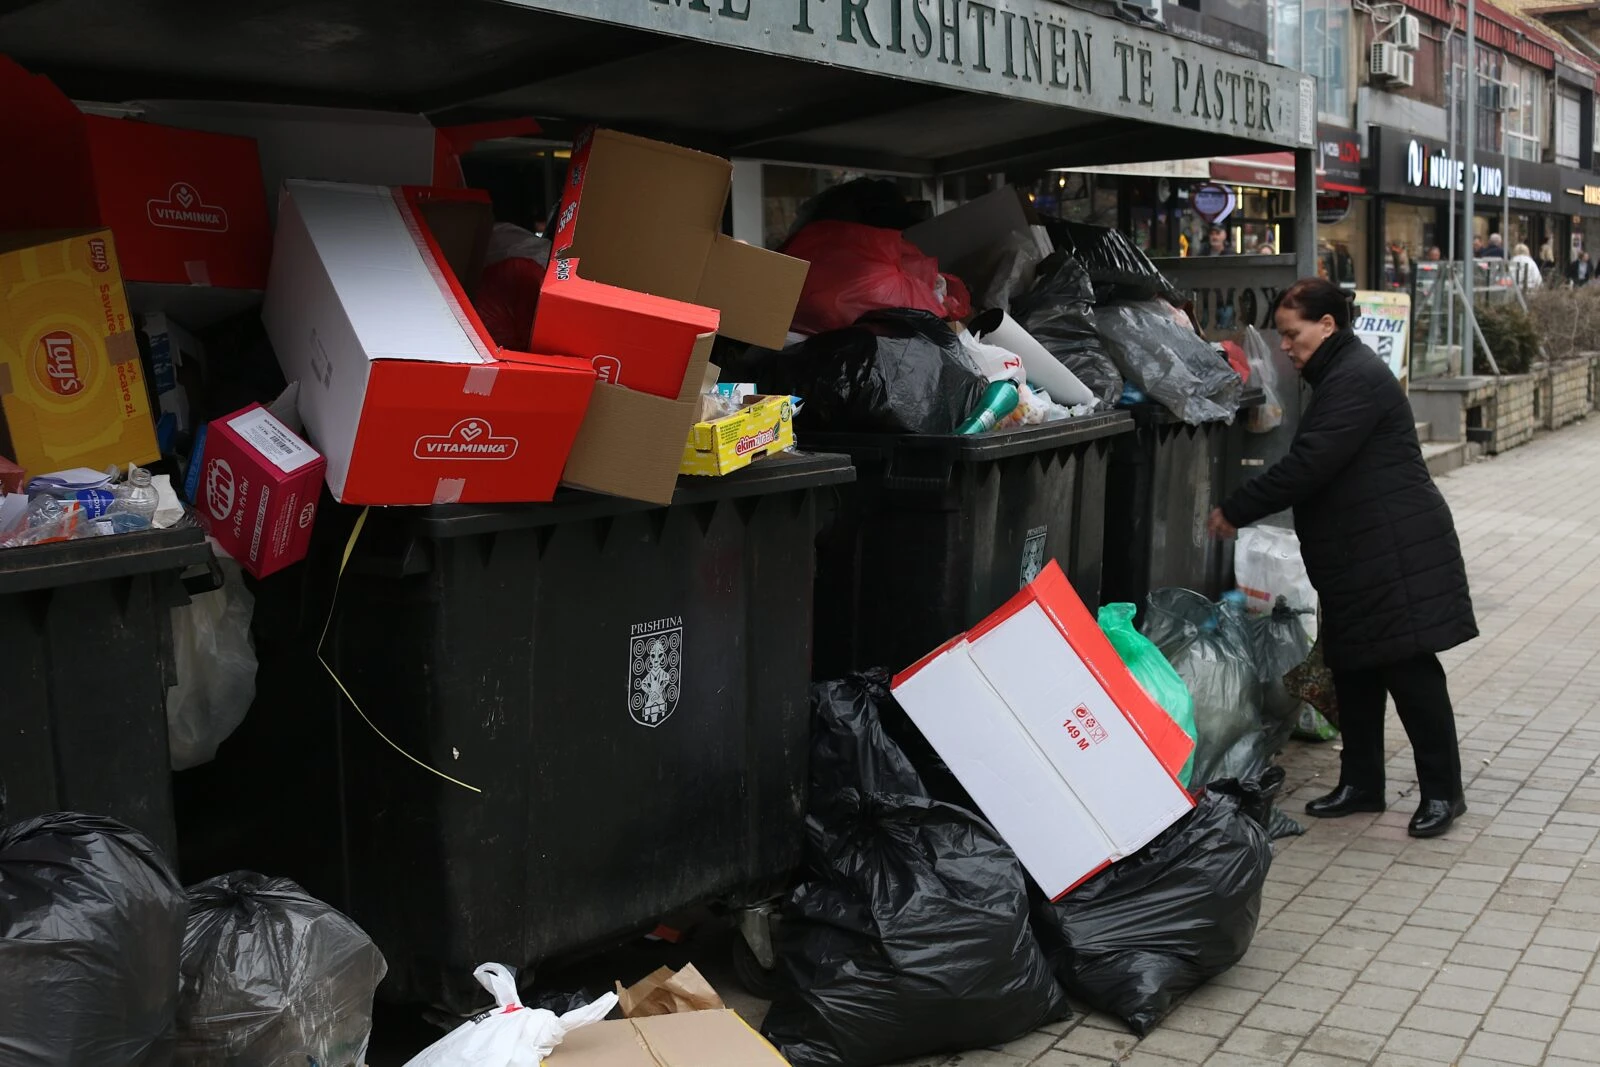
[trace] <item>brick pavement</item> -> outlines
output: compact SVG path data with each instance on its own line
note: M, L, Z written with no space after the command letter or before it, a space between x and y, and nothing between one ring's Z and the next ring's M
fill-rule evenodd
M1338 775L1335 745L1293 745L1284 760L1294 792L1287 808L1308 824L1307 835L1279 843L1254 944L1239 966L1187 998L1154 1033L1140 1042L1113 1019L1090 1014L1003 1048L929 1062L967 1067L1071 1067L1108 1064L1328 1067L1370 1064L1400 1067L1535 1065L1570 1067L1600 1063L1600 844L1600 673L1591 671L1600 643L1600 417L1442 478L1463 542L1483 637L1446 657L1460 730L1470 812L1444 839L1413 842L1404 829L1417 801L1410 747L1390 712L1389 812L1321 822L1297 815L1304 801L1329 789Z

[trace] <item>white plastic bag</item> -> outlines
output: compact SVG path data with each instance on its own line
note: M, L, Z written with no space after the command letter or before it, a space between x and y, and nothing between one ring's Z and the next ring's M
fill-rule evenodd
M1240 530L1235 551L1236 586L1245 595L1250 612L1257 614L1269 614L1281 596L1292 611L1313 614L1318 606L1317 595L1309 580L1301 555L1298 538L1294 531L1270 526L1252 526Z
M1266 341L1254 326L1247 326L1243 346L1250 370L1251 381L1263 390L1263 404L1247 411L1245 429L1252 433L1267 433L1279 427L1284 419L1276 365Z
M473 975L495 997L498 1007L475 1016L410 1060L405 1067L538 1067L572 1030L603 1020L617 1004L617 996L610 992L588 1005L558 1016L547 1010L525 1008L518 997L515 980L510 971L500 964L489 963L478 966Z
M218 557L225 581L218 590L193 596L189 604L171 610L177 682L166 694L170 760L175 771L187 769L213 760L220 744L240 725L254 700L257 660L250 631L255 599L244 585L239 565L231 559Z

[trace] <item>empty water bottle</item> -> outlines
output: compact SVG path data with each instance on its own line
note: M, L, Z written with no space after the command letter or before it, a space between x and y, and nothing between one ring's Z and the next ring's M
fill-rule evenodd
M153 524L154 516L159 503L159 496L148 470L135 466L130 466L127 480L114 488L115 500L107 511L105 517L114 521L116 533L130 532L148 528Z

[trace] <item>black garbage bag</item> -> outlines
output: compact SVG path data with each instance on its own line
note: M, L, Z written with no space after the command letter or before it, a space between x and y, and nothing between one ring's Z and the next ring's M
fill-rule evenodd
M1168 1013L1176 998L1227 970L1244 955L1252 941L1260 911L1261 893L1271 861L1271 847L1263 828L1241 811L1237 800L1208 790L1191 812L1134 855L1114 864L1054 904L1040 904L1035 923L1058 978L1072 996L1123 1020L1135 1035L1145 1036Z
M1258 774L1243 780L1232 778L1219 779L1208 784L1205 790L1233 797L1238 801L1241 811L1262 827L1272 840L1304 834L1304 827L1277 807L1275 801L1280 794L1285 780L1285 771L1279 766L1268 766Z
M810 697L812 710L810 795L812 815L825 813L843 790L933 798L969 810L977 810L969 795L891 694L889 672L876 667L841 679L812 684Z
M1039 265L1033 286L1012 303L1012 317L1065 366L1106 406L1115 406L1123 393L1124 379L1105 352L1094 324L1094 291L1087 272L1081 263L1068 254L1057 252L1048 257Z
M1216 421L1232 422L1243 396L1243 383L1238 373L1189 326L1175 317L1176 309L1159 299L1104 304L1095 309L1095 326L1103 346L1120 373L1153 401L1158 402L1179 419L1194 425Z
M1053 219L1045 223L1056 249L1071 254L1084 265L1092 282L1096 303L1102 304L1115 300L1145 300L1159 296L1174 303L1181 303L1181 294L1141 250L1120 231L1113 228Z
M190 909L183 945L177 1064L189 1066L315 1064L319 1067L362 1067L371 1031L373 996L387 969L384 959L369 937L349 918L305 892L293 880L237 871L202 882L189 890Z
M75 813L57 813L26 820L0 830L0 1062L9 1067L61 1067L65 1065L117 1065L121 1067L165 1067L173 1062L180 950L188 901L164 857L142 834L112 819Z
M779 965L791 986L774 1001L761 1030L794 1067L875 1067L937 1052L970 1050L1008 1042L1067 1015L1069 1009L1029 925L1027 881L1017 858L986 823L961 809L928 799L844 790L828 827L814 817L807 822L821 870L792 893L775 928Z
M909 202L892 180L863 177L827 188L801 204L790 232L791 236L811 223L819 221L842 221L882 228L901 230L925 220L928 215L927 205Z
M892 308L863 315L852 327L818 334L780 352L750 348L724 364L730 379L753 382L762 393L796 395L805 402L796 420L800 428L815 431L949 434L976 409L988 382L947 324L929 312Z
M1244 609L1231 604L1215 604L1199 593L1174 587L1150 592L1141 631L1158 646L1183 679L1195 703L1196 743L1190 784L1199 786L1224 777L1247 778L1258 769L1263 724L1261 712L1262 686Z

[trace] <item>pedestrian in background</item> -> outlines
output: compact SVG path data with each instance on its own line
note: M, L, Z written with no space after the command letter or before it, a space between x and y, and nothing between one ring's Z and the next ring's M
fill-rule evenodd
M1231 496L1210 518L1211 533L1219 537L1291 508L1308 576L1320 599L1323 654L1334 679L1344 743L1338 788L1306 805L1308 814L1325 818L1385 810L1384 716L1391 695L1415 754L1421 802L1408 827L1412 837L1438 837L1466 810L1455 721L1443 667L1437 654L1478 636L1465 568L1451 512L1426 468L1408 400L1393 372L1351 331L1354 309L1349 294L1323 279L1300 279L1280 296L1273 312L1282 348L1313 392L1286 456Z
M1539 265L1530 254L1529 246L1524 243L1518 243L1513 250L1513 255L1509 262L1516 283L1525 291L1533 291L1542 287L1543 279Z
M1592 280L1593 272L1589 254L1587 251L1581 251L1568 269L1567 275L1569 283L1574 287L1580 287L1586 285Z

